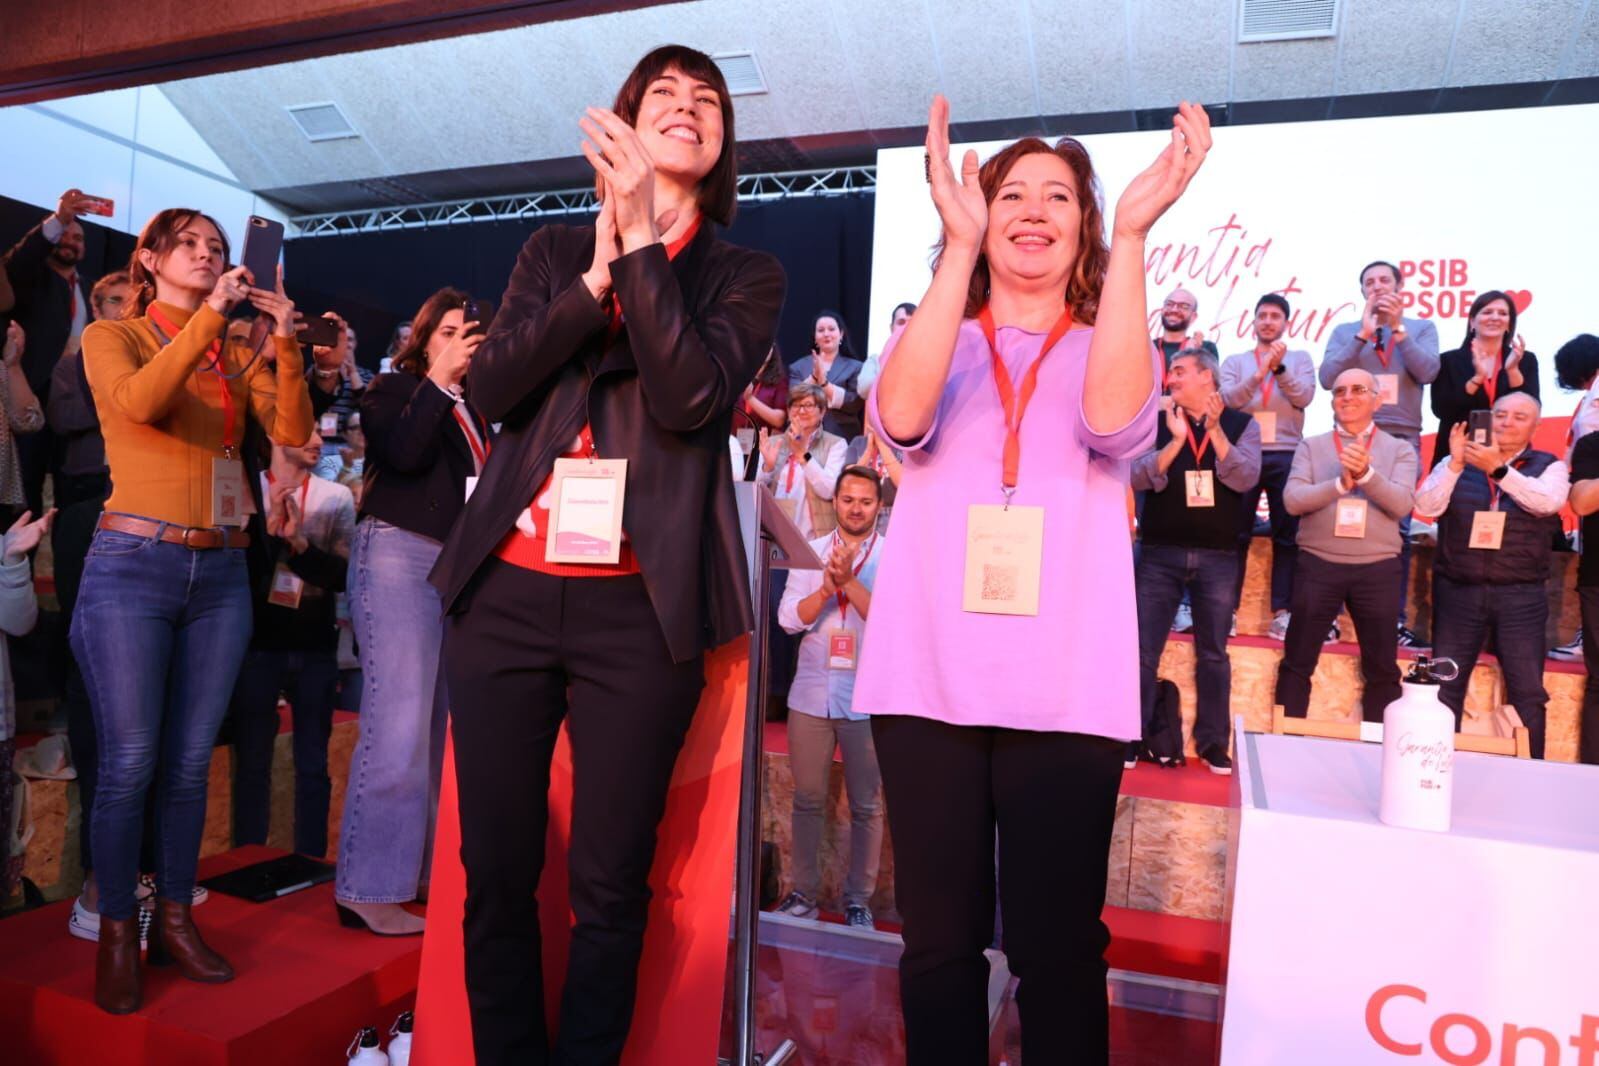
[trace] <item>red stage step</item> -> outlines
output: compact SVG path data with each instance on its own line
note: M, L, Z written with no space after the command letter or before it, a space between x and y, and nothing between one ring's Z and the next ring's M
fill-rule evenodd
M0 930L0 1061L31 1066L82 1066L91 1062L135 1066L278 1066L338 1061L356 1029L365 1025L386 1027L414 1002L422 938L384 938L339 926L329 883L260 905L215 893L195 913L208 942L232 962L239 976L229 984L213 986L187 982L169 968L146 969L145 1006L135 1015L119 1017L103 1013L91 1001L96 945L68 936L69 901L4 919ZM201 862L204 878L284 853L264 847L244 847Z
M1227 939L1227 926L1221 922L1119 907L1107 906L1102 917L1112 932L1112 941L1106 956L1111 967L1132 972L1218 984L1222 981L1222 961Z

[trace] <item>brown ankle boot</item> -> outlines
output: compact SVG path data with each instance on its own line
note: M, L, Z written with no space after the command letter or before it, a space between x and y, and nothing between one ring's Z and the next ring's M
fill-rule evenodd
M175 964L184 978L203 983L222 983L234 979L234 971L227 961L205 944L192 920L191 905L158 897L149 937L149 965L156 966Z
M127 1014L137 1011L142 1004L142 978L140 962L139 922L137 916L126 919L109 919L102 915L96 962L95 985L95 1002L101 1009L114 1014Z

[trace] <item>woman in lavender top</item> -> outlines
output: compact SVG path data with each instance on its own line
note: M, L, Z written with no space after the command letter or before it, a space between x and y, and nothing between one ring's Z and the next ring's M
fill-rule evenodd
M1124 740L1139 736L1136 618L1125 502L1129 460L1151 444L1156 428L1159 360L1148 338L1143 270L1146 234L1185 189L1211 144L1204 110L1183 103L1164 152L1122 193L1107 246L1093 165L1079 142L1023 139L979 166L967 151L958 179L948 160L948 104L936 96L928 129L929 183L944 229L933 281L915 315L887 347L867 411L878 432L906 449L892 552L883 558L853 706L871 714L896 852L897 902L905 922L901 985L910 1064L985 1062L987 961L995 900L995 833L1007 957L1019 984L1023 1052L1026 1061L1089 1063L1109 1060L1102 908ZM1007 430L1006 406L1026 416L1014 434ZM1010 548L985 552L996 529Z

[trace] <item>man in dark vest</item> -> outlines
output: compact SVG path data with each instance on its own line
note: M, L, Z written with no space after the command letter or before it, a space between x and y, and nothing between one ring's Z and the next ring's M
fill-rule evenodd
M1553 538L1561 533L1560 510L1567 498L1570 478L1564 461L1529 445L1542 413L1537 399L1521 392L1501 396L1492 408L1492 441L1473 442L1466 426L1457 425L1449 436L1450 460L1437 465L1417 493L1416 513L1439 521L1433 581L1435 611L1434 656L1452 658L1460 667L1458 678L1441 686L1441 699L1455 711L1458 729L1472 668L1490 636L1505 680L1506 695L1528 730L1533 758L1543 758L1547 693L1543 683L1548 605L1545 589Z
M1149 721L1155 696L1157 666L1184 591L1190 595L1194 627L1198 705L1193 739L1200 756L1214 773L1230 774L1229 737L1230 668L1227 649L1238 563L1237 544L1245 518L1241 494L1259 482L1262 450L1258 425L1247 413L1227 408L1219 392L1216 356L1197 346L1178 352L1167 374L1171 405L1157 430L1154 448L1133 461L1131 488L1145 493L1140 525L1141 548L1136 573L1143 720ZM1134 762L1142 745L1131 745L1127 762Z

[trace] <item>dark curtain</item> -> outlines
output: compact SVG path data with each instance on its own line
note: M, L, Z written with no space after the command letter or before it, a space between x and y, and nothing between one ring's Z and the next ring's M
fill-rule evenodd
M85 255L78 268L80 275L93 281L110 271L125 268L136 241L136 236L99 226L91 215L80 218L85 232ZM0 255L10 249L29 231L55 210L55 203L39 206L0 196ZM8 317L0 313L0 330L4 327Z

